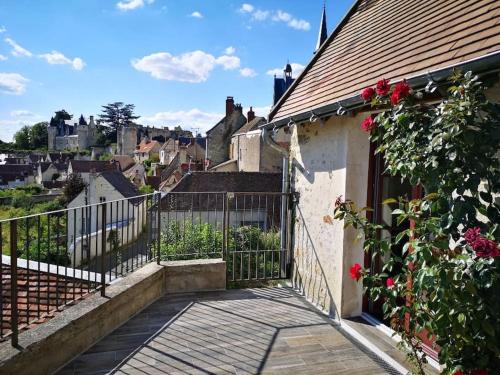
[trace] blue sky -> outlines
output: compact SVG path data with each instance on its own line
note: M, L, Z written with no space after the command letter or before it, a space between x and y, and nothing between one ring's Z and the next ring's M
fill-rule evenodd
M63 108L75 115L98 115L102 105L116 100L135 104L141 123L207 129L222 116L226 96L231 95L247 109L251 105L257 108L257 114L265 116L272 99L273 70L282 68L288 59L298 69L310 60L316 42L323 0L264 1L188 0L1 0L0 5L0 139L10 141L14 133L21 125L49 119L53 111ZM327 4L328 32L332 30L351 5L353 0L329 0Z

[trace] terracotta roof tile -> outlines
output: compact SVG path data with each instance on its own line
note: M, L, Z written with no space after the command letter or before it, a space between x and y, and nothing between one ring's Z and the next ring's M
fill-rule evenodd
M442 0L424 1L402 0L359 0L350 14L332 35L291 88L272 110L271 117L273 121L329 104L335 103L342 99L356 95L365 87L373 84L382 77L394 80L425 73L427 71L445 67L485 55L500 50L500 2L496 0Z
M17 276L18 280L18 304L17 302L19 329L24 330L29 329L52 318L67 305L76 303L83 298L89 295L91 290L90 285L87 281L76 279L70 277L58 276L35 270L30 270L18 268ZM9 335L11 327L11 279L10 266L3 264L1 268L1 279L2 283L1 287L0 334L0 340L5 339Z

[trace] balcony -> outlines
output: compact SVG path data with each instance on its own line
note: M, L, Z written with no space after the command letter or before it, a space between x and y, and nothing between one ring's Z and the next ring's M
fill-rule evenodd
M227 374L253 373L279 374L291 371L299 373L359 373L382 374L399 372L361 346L340 327L288 287L282 287L290 275L290 196L279 193L155 193L136 197L7 220L0 222L2 256L0 368L7 373L25 373L98 374L104 373Z

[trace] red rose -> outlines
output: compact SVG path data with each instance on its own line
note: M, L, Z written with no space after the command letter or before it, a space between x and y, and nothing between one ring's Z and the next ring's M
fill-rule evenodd
M376 93L380 96L386 96L390 91L390 89L389 80L385 79L382 79L378 81L376 85Z
M498 248L498 244L494 241L481 236L481 237L477 238L472 245L472 247L478 257L495 257L500 255L500 251Z
M398 104L401 100L409 96L410 92L410 88L408 84L407 84L405 80L403 80L403 81L396 84L392 94L391 97L391 103L394 105Z
M458 369L460 370L456 370L453 374L454 375L464 375L462 370Z
M471 371L471 375L488 375L488 371L485 369L474 369Z
M359 263L355 263L350 269L350 277L355 280L358 281L362 276L362 271L361 273L362 268L360 264Z
M390 278L387 278L386 282L386 286L389 288L393 287L395 284L393 279L389 277Z
M361 129L365 131L366 132L370 132L376 127L376 123L372 116L371 115L367 117L366 117L361 124Z
M374 91L376 90L371 87L367 87L369 88L365 88L360 94L364 101L370 101L374 96L376 92Z
M481 229L478 227L473 227L475 228L470 228L464 233L464 237L467 243L472 246L475 241L481 236Z

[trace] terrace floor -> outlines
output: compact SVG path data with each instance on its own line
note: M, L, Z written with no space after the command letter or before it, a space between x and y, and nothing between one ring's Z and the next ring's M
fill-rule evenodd
M180 374L347 374L351 375L364 374L397 374L395 370L361 347L306 301L288 288L265 288L232 290L217 292L166 295L154 303L60 370L58 374Z

